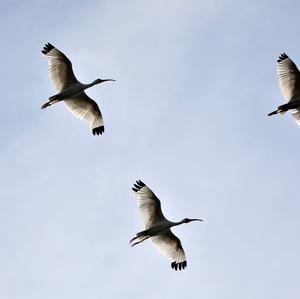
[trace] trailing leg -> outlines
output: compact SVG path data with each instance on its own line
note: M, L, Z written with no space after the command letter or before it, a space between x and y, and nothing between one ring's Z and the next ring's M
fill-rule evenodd
M129 243L130 243L132 247L144 241L150 237L149 233L148 235L146 230L141 232L137 233L135 237L131 239ZM132 242L136 240L136 242L132 243Z
M62 100L56 99L49 99L49 101L42 105L41 109L45 109L45 108L61 101Z
M300 107L300 105L299 101L292 101L294 102L290 102L286 104L284 104L278 107L277 110L274 111L268 114L268 116L271 116L279 113L282 114L286 113L287 111L292 109L296 109Z

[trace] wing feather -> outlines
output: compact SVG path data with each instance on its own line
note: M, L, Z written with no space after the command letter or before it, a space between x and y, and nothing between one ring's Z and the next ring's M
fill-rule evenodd
M73 114L80 119L88 121L90 125L90 127L94 135L98 135L104 133L104 124L102 115L97 103L90 98L83 92L82 93L69 99L64 100L64 101L66 105Z
M172 260L171 267L175 269L175 270L180 269L178 270L184 269L187 265L186 257L180 241L179 238L174 235L170 229L168 229L168 230L158 235L151 237L151 239L154 245L159 251L170 259Z
M73 72L72 65L71 61L60 51L51 44L47 43L43 48L42 52L48 59L48 73L51 80L56 90L59 92L71 85L78 82Z
M298 109L293 109L292 112L292 116L294 117L295 121L300 128L300 108L296 108Z
M277 61L277 72L281 91L285 99L289 102L299 98L300 94L300 73L297 67L293 61L284 53L279 56L279 57Z
M153 224L161 221L165 219L161 209L161 205L160 201L149 187L145 185L142 181L141 182L140 180L135 183L133 188L132 189L135 193L137 197L138 209L140 217L146 229L150 228Z

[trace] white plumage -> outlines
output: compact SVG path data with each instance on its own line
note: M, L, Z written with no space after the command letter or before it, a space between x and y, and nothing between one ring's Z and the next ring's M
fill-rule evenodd
M277 61L277 72L281 91L285 99L289 102L296 99L300 94L299 91L300 86L299 83L299 71L297 67L293 61L284 53L279 56L279 57Z
M102 114L96 102L89 98L84 91L86 89L97 84L107 81L115 81L112 79L97 79L89 84L83 84L77 80L73 72L71 61L59 50L49 43L47 43L42 51L42 52L48 59L48 70L49 76L57 92L55 95L50 97L48 102L43 105L42 109L52 105L60 101L64 101L67 106L72 113L79 118L88 121L93 134L98 135L104 133L104 126Z
M145 230L137 233L135 237L130 240L131 245L134 246L149 238L151 239L155 247L163 254L172 260L171 267L178 270L184 269L187 265L186 257L180 241L172 232L170 228L184 223L188 223L192 221L203 221L200 219L190 219L186 218L178 222L172 222L166 219L162 213L160 200L156 196L149 187L139 180L134 185L133 190L137 197L138 209L140 217L145 228Z
M279 56L277 63L277 72L278 76L279 84L282 94L288 103L280 106L274 111L268 114L270 116L278 113L283 114L289 110L292 110L292 114L297 124L300 126L300 73L297 67L293 61L284 53Z

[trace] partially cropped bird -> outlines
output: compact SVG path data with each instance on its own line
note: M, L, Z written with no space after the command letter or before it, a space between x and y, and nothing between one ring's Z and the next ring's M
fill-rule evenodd
M42 106L42 109L64 100L66 105L74 115L89 122L93 134L98 135L104 133L104 126L102 114L96 102L87 96L84 90L98 84L108 81L116 81L112 79L97 79L89 84L83 84L77 80L73 72L71 61L59 50L49 43L47 43L41 52L48 58L48 70L49 76L53 83L57 93L49 98L49 101Z
M277 63L277 72L281 91L284 97L288 103L280 106L274 111L268 114L268 116L274 115L279 113L283 114L289 110L292 110L292 114L297 124L300 126L300 73L297 67L293 61L284 53L279 56Z
M183 270L187 265L186 257L180 241L172 232L170 228L184 223L188 223L194 221L203 221L200 219L190 219L186 218L178 222L172 222L166 219L162 213L160 200L156 196L149 187L139 180L134 185L132 189L135 193L137 197L138 209L141 219L146 229L137 233L135 237L130 240L131 246L134 246L150 238L155 246L165 255L172 260L171 267L176 270Z

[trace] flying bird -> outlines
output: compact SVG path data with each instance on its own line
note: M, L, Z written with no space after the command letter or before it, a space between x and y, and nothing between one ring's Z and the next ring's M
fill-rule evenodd
M66 105L73 114L79 118L88 121L93 134L98 135L104 133L104 124L101 112L96 102L89 97L87 95L84 90L98 84L108 81L116 81L112 79L97 79L89 84L83 84L77 80L73 72L71 61L59 50L49 43L47 43L41 52L48 58L48 74L53 83L57 93L49 98L48 102L43 105L42 109L52 105L61 101L64 101Z
M172 232L170 228L184 223L188 223L194 221L203 221L200 219L190 219L186 218L178 222L172 222L166 219L162 212L160 200L156 196L149 187L139 180L136 183L132 189L135 193L137 197L138 209L141 219L146 229L137 233L135 237L130 240L131 246L134 246L144 241L149 238L151 239L155 247L163 254L172 260L171 267L177 271L177 269L181 270L185 268L187 265L186 257L180 241Z
M282 114L286 113L288 110L292 110L292 114L297 124L300 126L300 73L297 67L293 61L284 53L279 56L277 63L277 72L281 91L284 97L288 103L280 106L274 111L268 114L268 116L274 115L279 113Z

